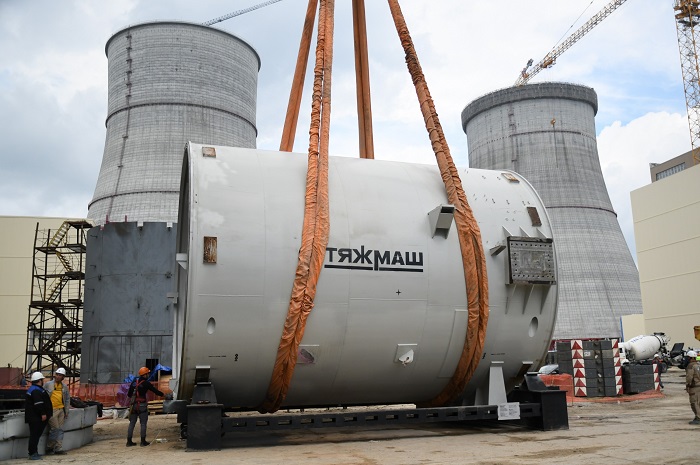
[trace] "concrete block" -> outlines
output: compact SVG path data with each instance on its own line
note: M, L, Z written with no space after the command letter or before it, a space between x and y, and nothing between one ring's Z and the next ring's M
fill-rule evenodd
M613 397L617 396L617 388L614 386L610 387L606 386L604 390L606 398L607 397Z
M28 436L23 438L17 438L11 441L12 443L12 458L26 458L28 455ZM38 452L40 455L44 455L46 450L47 435L45 432L40 439L38 445Z
M9 440L2 440L0 443L0 461L8 460L12 458L13 442L15 441Z
M79 448L86 444L92 442L93 438L93 430L92 426L81 429L65 432L63 442L63 450L70 450Z
M28 457L28 438L18 438L11 441L12 445L12 458ZM40 442L39 451L40 455L44 449L45 450L45 441L43 450L41 447L41 440Z
M29 437L29 432L28 425L24 423L24 413L22 413L7 415L0 421L0 440L4 440L17 437Z
M16 415L8 415L0 421L0 430L4 436L0 443L0 461L16 458L25 458L28 454L28 442L29 430L28 425L24 423L24 413ZM64 434L63 449L68 450L78 448L93 441L93 426L97 420L97 406L92 406L85 409L71 409L68 420L64 425ZM45 455L48 436L48 429L47 427L38 444L38 451L40 455ZM78 428L74 426L86 423L87 427ZM71 429L65 429L66 425Z
M68 417L65 422L63 428L64 431L68 431L80 429L83 427L83 414L82 409L70 409Z
M97 406L93 405L83 409L83 423L82 421L83 428L96 424L97 420Z

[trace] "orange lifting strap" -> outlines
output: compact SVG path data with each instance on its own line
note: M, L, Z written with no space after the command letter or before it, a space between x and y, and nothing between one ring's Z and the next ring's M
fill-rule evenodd
M482 354L488 319L488 287L486 263L481 238L480 230L469 205L445 138L406 24L397 0L387 0L405 53L405 59L415 87L421 110L446 190L448 201L455 206L455 219L459 240L464 270L468 304L468 324L465 342L457 368L451 379L440 394L430 401L424 402L420 406L440 406L449 403L460 395L471 378Z
M306 199L301 248L287 316L267 394L259 410L263 413L276 411L285 399L297 360L297 352L304 333L306 320L313 307L317 284L324 260L329 230L328 169L328 148L330 113L334 0L320 0L308 162ZM488 288L485 258L479 228L465 195L458 172L454 164L407 27L397 0L387 0L405 53L406 62L414 84L421 109L444 184L449 202L455 206L455 219L464 269L468 304L468 324L466 337L458 365L452 378L435 398L422 402L420 406L439 406L448 404L458 398L471 378L482 354L488 319ZM364 0L353 0L353 12L355 27L358 116L360 127L360 153L363 158L373 158L373 154L366 35L364 24ZM308 53L317 0L310 0L280 149L284 151L292 151L301 97L301 91Z
M328 167L328 148L329 136L332 57L333 52L334 0L320 0L316 56L314 76L305 204L301 246L299 251L297 268L286 319L272 375L265 398L258 410L262 413L274 413L285 399L297 360L297 352L304 333L306 320L313 307L317 284L325 256L329 232Z

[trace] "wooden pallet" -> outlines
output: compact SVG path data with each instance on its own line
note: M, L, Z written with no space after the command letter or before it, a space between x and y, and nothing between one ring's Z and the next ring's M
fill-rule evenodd
M157 400L153 401L149 401L148 404L148 409L149 415L153 415L162 413L163 411L163 401L161 400Z

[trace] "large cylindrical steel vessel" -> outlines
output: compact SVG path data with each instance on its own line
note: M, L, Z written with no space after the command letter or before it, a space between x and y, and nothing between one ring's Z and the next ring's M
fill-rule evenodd
M481 169L509 169L521 174L531 182L544 201L556 234L559 271L559 309L554 338L561 339L620 337L620 316L642 313L639 275L623 235L605 185L598 154L594 119L598 105L596 92L588 87L563 83L542 83L504 89L486 95L470 103L462 112L462 124L467 136L470 166Z
M177 218L180 172L184 147L188 139L204 143L254 148L256 144L256 112L257 78L260 62L258 55L247 43L227 32L198 24L168 21L147 23L130 26L114 34L105 45L108 62L108 113L106 121L106 140L102 164L88 216L98 226L108 221L122 221L175 222Z
M309 317L284 406L352 405L428 401L439 393L452 376L463 348L467 326L467 298L458 235L437 166L345 158L329 159L330 236L313 310ZM304 208L307 155L189 144L184 168L178 229L178 292L176 309L174 371L179 399L190 399L197 367L207 372L216 389L217 400L227 406L253 408L262 402L269 383L287 311L297 263ZM527 180L512 172L460 169L459 173L481 230L488 271L490 314L483 354L472 380L456 402L486 403L490 376L502 372L499 383L509 389L544 361L556 317L556 268L551 227L541 200Z

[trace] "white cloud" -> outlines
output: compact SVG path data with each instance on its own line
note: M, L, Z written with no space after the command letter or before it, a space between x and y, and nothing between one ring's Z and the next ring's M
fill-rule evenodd
M649 113L624 125L618 121L602 129L598 137L598 150L604 177L614 210L618 213L618 220L633 255L636 261L636 249L634 241L633 221L631 209L630 192L651 182L649 164L665 161L690 150L690 140L686 115L659 112Z
M258 3L254 1L233 5L215 0L132 0L0 1L0 132L4 145L0 155L0 172L6 180L0 187L0 214L50 215L69 216L85 211L94 189L103 150L107 99L107 60L103 50L110 35L129 24L166 19L200 22ZM627 3L560 57L556 66L539 74L533 82L562 80L592 86L599 95L599 149L608 188L628 241L632 244L629 191L648 182L648 161L662 161L684 152L689 144L684 118L685 107L671 1L637 0ZM456 164L467 167L467 146L460 119L461 109L480 95L512 85L528 58L540 59L563 36L582 11L591 5L572 31L609 1L605 0L549 0L482 2L455 0L404 0L401 4ZM386 2L367 2L367 12L376 156L383 159L434 164L434 158L404 60L404 56ZM216 25L250 42L262 59L258 93L258 147L277 151L306 7L303 0L286 0ZM349 2L337 2L331 154L353 156L358 153ZM307 150L310 101L309 78L298 125L296 151Z

